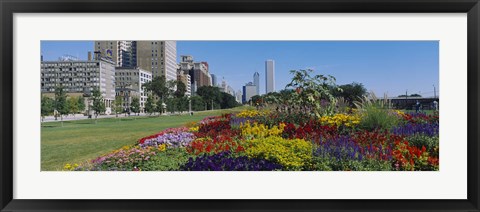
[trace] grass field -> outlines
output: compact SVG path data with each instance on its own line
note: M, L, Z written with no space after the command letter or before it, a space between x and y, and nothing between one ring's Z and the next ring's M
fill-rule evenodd
M238 111L245 109L242 107L232 109L198 112L192 116L188 115L167 116L135 117L126 117L98 119L97 124L92 120L65 121L62 128L60 122L56 122L42 123L41 136L41 171L50 171L61 170L66 163L81 163L127 145L134 144L141 138L158 132L167 128L182 126L188 122L199 121L207 116Z

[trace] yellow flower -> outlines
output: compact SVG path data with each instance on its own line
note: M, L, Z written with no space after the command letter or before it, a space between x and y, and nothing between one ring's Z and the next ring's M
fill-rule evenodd
M285 169L290 170L300 170L306 165L311 162L312 158L312 144L302 139L292 139L294 140L287 139L277 136L271 136L266 138L259 138L246 141L249 147L246 150L247 155L252 158L263 158L269 160L274 161L282 165Z
M284 123L281 123L270 128L266 125L255 122L251 125L249 120L244 124L239 125L242 132L242 135L247 136L252 136L256 138L259 138L271 136L280 136L283 132L285 125Z
M340 126L353 127L354 127L360 123L360 116L356 114L352 115L346 114L336 114L332 116L324 116L320 118L320 122L325 125L340 127Z

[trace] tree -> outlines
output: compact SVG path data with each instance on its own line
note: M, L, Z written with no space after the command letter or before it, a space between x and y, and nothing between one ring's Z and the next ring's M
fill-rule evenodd
M205 109L204 104L205 106L204 99L203 101L202 97L198 96L194 96L190 97L191 104L192 106L192 110L195 111L203 111Z
M168 89L167 84L165 76L156 76L158 77L154 77L152 81L148 82L143 85L146 90L146 91L150 91L154 93L162 102L163 103L169 95L170 93L169 87Z
M59 86L55 88L55 97L54 101L55 109L60 116L62 125L63 127L63 116L64 114L68 114L69 110L68 109L67 96L64 90L63 86ZM56 115L55 118L56 120Z
M140 104L139 99L138 97L134 97L132 98L131 107L131 111L137 114L137 116L139 115L140 111Z
M97 119L98 115L105 112L106 108L104 102L103 97L99 89L98 88L94 88L92 93L92 97L93 103L92 108L95 114L95 123L97 123Z
M54 111L54 100L48 97L42 95L41 100L41 120L43 123L44 117L49 115L53 113Z
M295 91L292 95L293 104L289 105L290 109L297 112L308 116L313 115L320 117L326 115L331 115L335 112L336 98L332 95L331 88L341 90L335 83L336 79L332 76L328 75L329 76L320 75L310 76L310 73L314 70L293 70L290 72L294 75L291 82L285 86L287 88L291 88Z
M156 110L159 114L160 115L164 113L163 108L163 104L166 104L162 101L163 100L159 98L158 100L155 108Z
M221 100L220 105L221 109L233 108L234 107L238 106L238 104L235 98L235 97L230 94L223 92L221 92ZM253 96L252 99L253 101Z
M77 107L78 111L76 112L80 113L84 111L86 106L85 103L85 98L82 96L80 96L77 98L78 102L78 109Z
M155 112L155 105L153 97L150 95L149 94L145 103L145 112L150 114L150 115Z
M332 89L332 92L335 97L342 97L352 106L353 106L353 102L358 101L360 101L367 93L367 91L363 84L354 82L349 84L341 85L338 87L342 90L336 89Z
M73 115L74 116L78 111L78 101L76 97L69 97L71 98L67 99L68 111L69 111L68 113Z
M208 108L212 108L213 110L213 106L212 103L220 104L221 98L221 93L218 87L208 86L202 86L197 89L197 94L202 97L202 98L207 105Z
M176 92L175 90L174 95L176 98L180 98L184 97L185 93L187 90L186 86L181 80L177 80L176 83Z
M114 109L116 116L117 118L118 116L118 114L123 112L123 100L122 96L116 96L115 98L114 105Z

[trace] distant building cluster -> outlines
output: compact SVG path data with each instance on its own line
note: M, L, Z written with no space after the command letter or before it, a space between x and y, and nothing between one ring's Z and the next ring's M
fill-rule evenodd
M115 97L120 96L123 100L123 106L125 110L129 110L133 97L139 98L141 111L143 112L148 95L143 88L144 84L151 81L156 77L164 76L167 81L176 80L183 82L186 87L185 96L193 96L198 88L204 86L216 86L223 92L230 94L235 97L236 101L242 103L248 103L252 96L260 95L260 75L257 71L253 75L253 82L246 83L242 90L236 91L223 77L220 82L220 76L210 73L208 61L195 61L192 55L181 55L177 64L177 54L176 41L109 41L94 41L94 47L93 52L88 52L87 60L79 60L76 56L66 55L60 57L55 61L43 61L43 54L41 58L41 90L43 95L54 97L56 86L62 86L69 96L89 96L95 87L100 89L106 108L106 114L112 113ZM265 65L265 79L266 93L275 91L274 60L266 60Z
M257 71L253 75L253 82L249 82L244 85L246 86L243 86L243 90L241 98L243 104L245 104L249 102L253 96L258 95L260 95L260 75ZM267 60L265 63L265 79L266 93L275 92L275 65L274 60Z

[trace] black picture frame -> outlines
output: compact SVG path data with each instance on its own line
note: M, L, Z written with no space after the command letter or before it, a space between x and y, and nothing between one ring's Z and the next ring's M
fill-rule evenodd
M478 127L479 118L480 62L479 22L480 7L479 0L323 0L214 0L100 0L96 1L90 0L0 0L1 20L1 55L0 59L1 69L0 75L1 85L0 98L2 102L0 108L1 134L0 151L1 162L0 171L0 211L7 211L173 211L361 211L396 210L403 211L479 211L479 155L480 151L478 143L480 131ZM467 13L468 23L468 150L468 198L464 200L324 200L161 200L24 200L13 199L13 124L13 112L16 108L13 104L13 13L87 13L116 13L120 12L153 13L254 13L294 13L449 13Z

